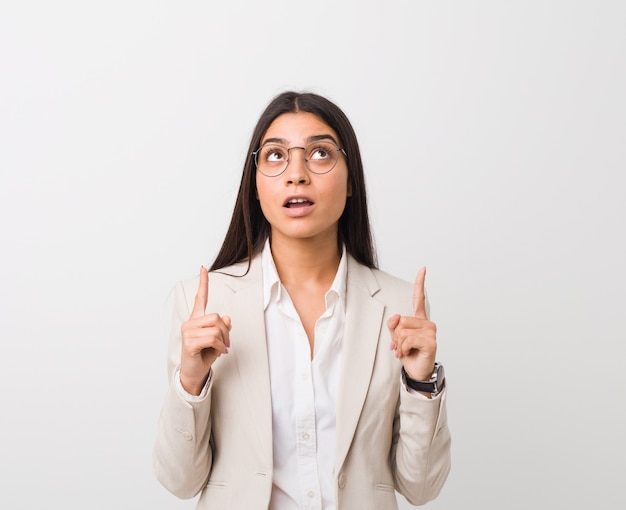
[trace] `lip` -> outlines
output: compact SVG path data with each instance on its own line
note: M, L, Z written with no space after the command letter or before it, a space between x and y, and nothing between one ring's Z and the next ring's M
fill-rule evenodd
M283 207L287 215L291 217L298 217L303 216L307 214L314 208L315 204L313 200L309 197L305 195L300 194L296 195L291 195L283 202ZM296 205L290 205L290 202L296 200L301 201Z

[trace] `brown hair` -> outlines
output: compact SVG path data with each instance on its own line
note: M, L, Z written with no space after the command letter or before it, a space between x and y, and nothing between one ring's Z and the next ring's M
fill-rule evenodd
M253 132L231 221L221 248L210 269L217 270L238 262L247 260L249 265L253 256L262 250L263 246L271 231L270 225L264 216L256 196L256 169L252 152L258 148L265 133L273 121L279 116L286 113L308 112L314 114L333 129L339 137L339 142L347 155L347 161L349 183L352 194L347 200L345 208L339 220L338 237L339 247L345 245L346 251L359 262L371 268L377 267L376 256L372 238L367 206L363 167L356 135L347 117L341 109L326 98L313 93L300 93L289 91L280 94L273 98L261 115Z

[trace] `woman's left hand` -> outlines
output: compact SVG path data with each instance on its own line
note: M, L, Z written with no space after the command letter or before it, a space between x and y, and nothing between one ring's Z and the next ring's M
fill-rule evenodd
M410 378L419 381L425 381L429 380L434 369L437 348L436 337L436 325L428 319L426 311L424 285L426 269L424 266L418 273L415 282L413 296L414 316L403 316L396 314L389 319L387 324L392 338L390 348L395 351L396 357L400 359L407 374Z

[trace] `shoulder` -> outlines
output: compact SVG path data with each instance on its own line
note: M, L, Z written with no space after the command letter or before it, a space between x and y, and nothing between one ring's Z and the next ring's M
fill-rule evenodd
M380 299L386 302L392 301L402 308L407 315L413 315L413 297L415 282L411 282L397 277L384 271L376 269L372 269L373 275L380 284ZM425 289L425 304L427 317L430 317L430 302L428 297L428 293Z
M261 261L261 257L257 254L249 264L247 260L213 271L209 272L209 300L214 299L225 294L230 294L248 285L257 283L262 284ZM191 278L179 281L177 292L183 294L186 301L192 303L198 290L199 282L199 274Z
M348 278L349 288L355 289L358 288L366 292L375 299L384 303L385 305L400 309L403 309L412 302L413 284L394 275L385 271L379 269L371 268L361 264L350 256L348 267Z
M407 281L385 271L377 269L372 269L373 276L380 285L380 291L377 293L376 298L404 314L411 313L410 306L412 302L413 288L413 284Z
M378 269L371 269L374 276L381 286L381 288L385 288L396 289L399 291L405 291L412 292L413 284L392 274L382 270Z
M362 285L369 287L373 291L383 290L387 289L401 291L412 290L412 283L398 277L388 272L375 268L371 268L360 263L350 255L348 255L348 276L357 280Z

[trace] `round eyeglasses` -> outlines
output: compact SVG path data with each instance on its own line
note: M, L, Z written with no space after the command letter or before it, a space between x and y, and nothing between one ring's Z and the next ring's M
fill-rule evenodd
M290 151L294 149L299 149L303 150L304 160L307 169L313 173L318 174L325 174L331 171L336 165L339 158L339 151L347 157L345 150L338 147L334 142L327 140L320 140L308 144L304 147L295 146L288 148L282 145L274 143L266 143L252 153L256 167L262 174L268 177L276 177L282 174L286 169L290 161L291 156Z

